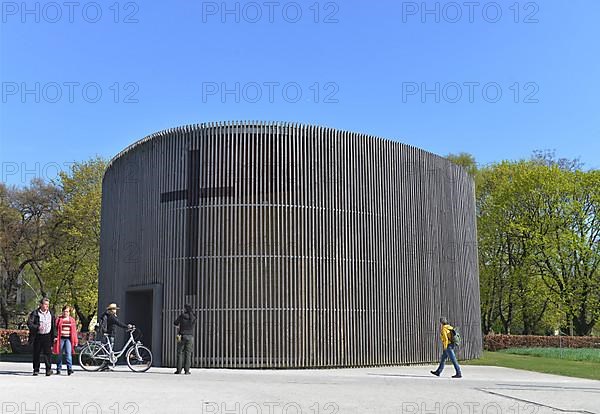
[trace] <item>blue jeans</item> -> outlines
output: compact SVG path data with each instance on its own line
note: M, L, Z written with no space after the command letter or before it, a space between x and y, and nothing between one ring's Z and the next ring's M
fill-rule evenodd
M461 375L461 370L455 355L454 349L454 345L450 344L444 351L441 357L439 366L436 371L441 374L445 366L446 359L450 359L456 371L456 374Z
M63 351L66 355L67 370L72 370L72 347L71 343L70 338L61 338L57 339L60 341L59 346L60 351L57 360L57 370L61 370L62 363L63 357Z

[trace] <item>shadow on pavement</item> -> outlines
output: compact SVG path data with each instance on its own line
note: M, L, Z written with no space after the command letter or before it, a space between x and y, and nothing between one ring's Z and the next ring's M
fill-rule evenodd
M394 377L413 378L436 378L432 375L418 375L398 374L367 374L371 376L390 377Z

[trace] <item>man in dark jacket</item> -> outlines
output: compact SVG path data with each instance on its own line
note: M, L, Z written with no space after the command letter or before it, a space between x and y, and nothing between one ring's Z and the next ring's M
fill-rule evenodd
M191 374L190 370L191 364L191 357L194 344L194 330L196 321L196 317L192 310L192 306L186 303L184 306L185 311L175 320L174 325L179 327L179 332L177 336L177 368L174 374L180 374L183 366L185 370L185 374Z
M107 334L107 340L109 341L111 349L114 350L114 346L116 331L116 326L125 329L131 329L132 325L121 322L117 317L117 310L120 309L115 303L111 303L106 309L106 310L100 319L100 329L103 334ZM108 363L101 369L104 371L109 370Z
M39 374L40 364L40 356L44 354L45 370L46 377L52 375L51 364L52 351L51 350L56 333L55 315L49 309L49 298L42 298L39 303L39 307L30 313L28 320L29 337L28 342L33 344L33 375L36 376Z

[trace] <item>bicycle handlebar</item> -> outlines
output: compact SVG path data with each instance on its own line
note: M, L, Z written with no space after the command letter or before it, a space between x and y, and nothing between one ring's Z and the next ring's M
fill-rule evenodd
M127 328L127 331L132 332L136 330L136 326L132 324L131 323L131 328ZM103 336L107 337L110 336L108 333L103 333Z

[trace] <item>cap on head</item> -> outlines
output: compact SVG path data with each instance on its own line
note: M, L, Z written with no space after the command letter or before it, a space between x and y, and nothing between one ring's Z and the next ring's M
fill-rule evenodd
M108 310L115 311L119 309L120 309L115 303L111 303L106 309Z
M440 323L444 325L447 325L448 323L448 319L445 317L441 317L440 319Z

